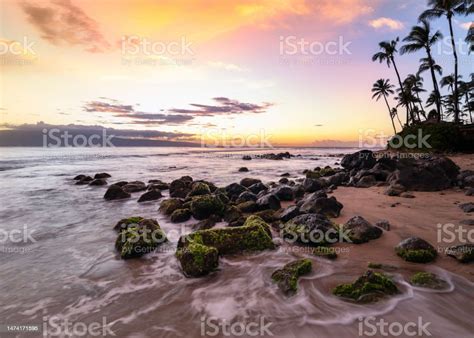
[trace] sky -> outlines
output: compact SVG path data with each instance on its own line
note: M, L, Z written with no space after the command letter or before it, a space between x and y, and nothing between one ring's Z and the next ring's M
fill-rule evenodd
M378 78L388 78L395 84L394 72L384 64L373 63L370 58L378 49L378 42L406 36L427 4L422 0L176 0L28 0L22 1L0 0L0 106L1 128L15 129L23 125L30 127L42 122L50 126L63 125L103 126L116 129L157 131L170 140L215 140L265 139L277 146L352 146L361 135L393 133L385 102L371 100L371 86ZM473 70L473 55L468 55L464 40L472 18L461 16L455 18L455 35L459 41L460 72L466 75ZM403 77L418 70L418 60L425 55L421 52L411 55L399 56L397 62ZM436 61L445 68L445 75L453 72L452 57L447 39L435 52ZM447 20L439 19L432 25L448 36ZM425 74L425 86L430 87L430 78Z

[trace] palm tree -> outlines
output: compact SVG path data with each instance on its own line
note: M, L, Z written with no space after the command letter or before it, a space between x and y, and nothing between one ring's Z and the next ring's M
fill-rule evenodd
M383 41L379 43L379 48L382 50L373 55L372 60L373 62L378 61L381 63L386 62L389 69L392 63L399 83L400 89L403 93L403 87L401 78L395 60L395 54L398 52L397 47L399 40L398 36L395 40L389 41ZM409 124L409 107L407 107L406 117L407 125Z
M469 47L469 53L474 52L474 24L471 24L470 29L469 27L468 33L465 39L466 43L468 43ZM473 6L474 8L474 5L472 5Z
M471 124L474 123L472 112L474 104L474 81L468 81L470 82L459 81L459 85L460 95L465 97L465 110L469 113Z
M415 74L409 74L405 80L403 85L407 88L409 88L412 93L416 96L417 100L418 101L413 103L419 103L421 114L422 114L424 118L426 118L426 114L422 104L422 101L420 97L420 93L426 91L423 87L423 79L419 74L413 75Z
M401 54L412 53L416 52L422 49L425 49L427 56L426 60L421 59L423 65L427 61L431 73L433 84L434 89L439 93L439 88L437 84L435 72L435 62L432 56L432 46L436 44L443 36L441 32L437 31L433 34L431 34L431 28L429 22L423 19L420 26L414 26L409 34L403 41L407 42L400 50ZM439 122L441 119L441 103L439 99L437 103L438 115L439 115L438 120Z
M392 111L387 99L387 97L395 93L394 92L393 88L395 87L390 83L388 79L379 79L373 84L372 91L373 94L372 99L376 99L377 102L382 97L383 97L387 106L391 120L395 135L397 132L394 121L394 116L392 116Z
M457 54L452 21L453 16L457 14L468 14L472 9L471 0L428 0L429 9L423 12L420 16L420 22L444 16L447 18L449 25L451 42L455 65L454 77L455 81L454 88L454 105L455 123L459 122L458 88L458 58Z
M413 102L417 101L416 97L414 97L412 93L408 91L402 90L398 90L398 96L394 98L399 102L397 106L397 107L402 106L406 107L407 109L411 109ZM415 118L413 115L413 111L410 111L412 121L416 123Z

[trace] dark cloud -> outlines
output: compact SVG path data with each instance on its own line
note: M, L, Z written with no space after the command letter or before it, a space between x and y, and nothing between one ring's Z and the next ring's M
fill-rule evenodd
M107 41L100 31L98 23L86 14L82 9L75 5L69 0L52 0L46 3L42 1L26 1L21 3L20 6L26 15L28 20L35 28L39 30L43 39L55 45L64 45L83 46L86 51L94 53L99 53L108 50L111 46Z
M270 103L263 103L259 105L258 104L244 103L224 97L217 97L212 99L220 105L207 105L192 103L191 106L198 108L199 109L170 109L169 111L173 113L194 115L195 116L204 116L227 115L239 114L252 113L263 113L274 104Z

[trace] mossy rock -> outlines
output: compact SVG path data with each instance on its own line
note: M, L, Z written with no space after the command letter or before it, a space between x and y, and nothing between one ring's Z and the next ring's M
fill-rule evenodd
M309 170L306 172L306 178L314 179L318 179L321 178L321 175L319 171L315 171Z
M369 262L368 264L368 268L373 269L378 269L388 271L394 271L398 270L398 267L392 265L386 264Z
M122 219L114 226L114 230L119 231L125 230L132 225L136 225L140 223L145 218L138 216L134 217L131 217Z
M337 254L334 248L323 246L319 246L321 247L317 247L312 250L312 253L316 256L328 259L333 260L337 258Z
M193 182L192 188L188 196L196 196L207 195L211 194L211 191L209 187L206 183L200 182L195 182L194 184Z
M188 221L191 217L191 211L188 209L177 209L172 213L170 218L171 222L175 223L179 223Z
M196 243L191 243L185 247L178 249L176 253L176 256L180 262L182 269L186 277L201 277L215 270L218 266L218 251L216 248Z
M310 273L312 269L312 264L311 260L307 259L300 259L285 265L284 267L273 272L271 278L285 294L292 294L296 293L298 286L298 280L300 276Z
M446 289L450 286L449 285L446 281L440 278L436 275L431 273L425 272L419 272L415 274L410 278L410 284L414 285L414 286L433 289L438 290Z
M388 277L386 275L369 270L362 276L357 279L354 283L346 284L342 284L333 289L333 294L340 297L352 300L359 303L366 303L375 302L385 297L397 294L399 291L395 283Z
M191 243L196 243L213 247L217 249L220 255L236 254L246 252L259 251L276 248L272 240L270 228L261 218L253 216L249 216L244 225L240 227L235 227L201 230L181 237L178 243L178 248L185 247Z
M171 199L166 199L161 202L159 209L159 211L166 215L170 215L176 210L181 208L183 204L183 203L180 199L176 198L169 198Z
M436 258L437 254L436 249L430 244L424 240L420 238L416 237L411 237L404 240L398 244L395 248L396 254L408 262L421 263L427 263L432 261Z
M212 214L218 215L222 215L224 211L225 206L220 199L213 195L205 195L199 196L194 197L191 203L191 210L192 214L197 220L201 220L209 218Z
M474 261L474 244L470 243L449 247L446 251L447 255L456 259L460 262L463 263L469 263L473 261Z
M140 257L147 253L154 251L158 246L167 241L166 234L161 229L156 221L144 219L137 224L131 225L125 229L120 231L115 243L115 247L119 252L122 259L124 259Z

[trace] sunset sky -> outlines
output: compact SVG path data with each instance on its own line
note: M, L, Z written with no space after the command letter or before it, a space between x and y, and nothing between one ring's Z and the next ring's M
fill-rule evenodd
M379 41L405 36L427 3L423 0L200 0L63 0L20 1L0 0L0 51L1 65L0 114L3 128L42 121L51 125L98 125L118 129L162 130L170 139L194 139L207 134L219 134L225 137L266 133L276 145L344 145L359 138L359 129L371 129L389 134L392 129L385 104L371 100L371 86L378 78L390 78L395 85L394 72L384 64L372 63L371 57L377 50ZM456 17L455 33L460 45L460 73L473 72L472 56L462 44L472 17ZM398 57L399 68L403 76L417 71L418 61L424 54L420 53ZM435 54L436 61L444 67L444 76L453 72L449 45L445 42ZM328 49L324 52L305 55L299 50L294 55L292 43L302 39L317 48L323 43ZM448 36L446 19L434 21L433 26ZM338 55L333 52L335 46L347 44ZM431 88L430 78L425 74L425 86ZM21 50L17 42L30 44Z

